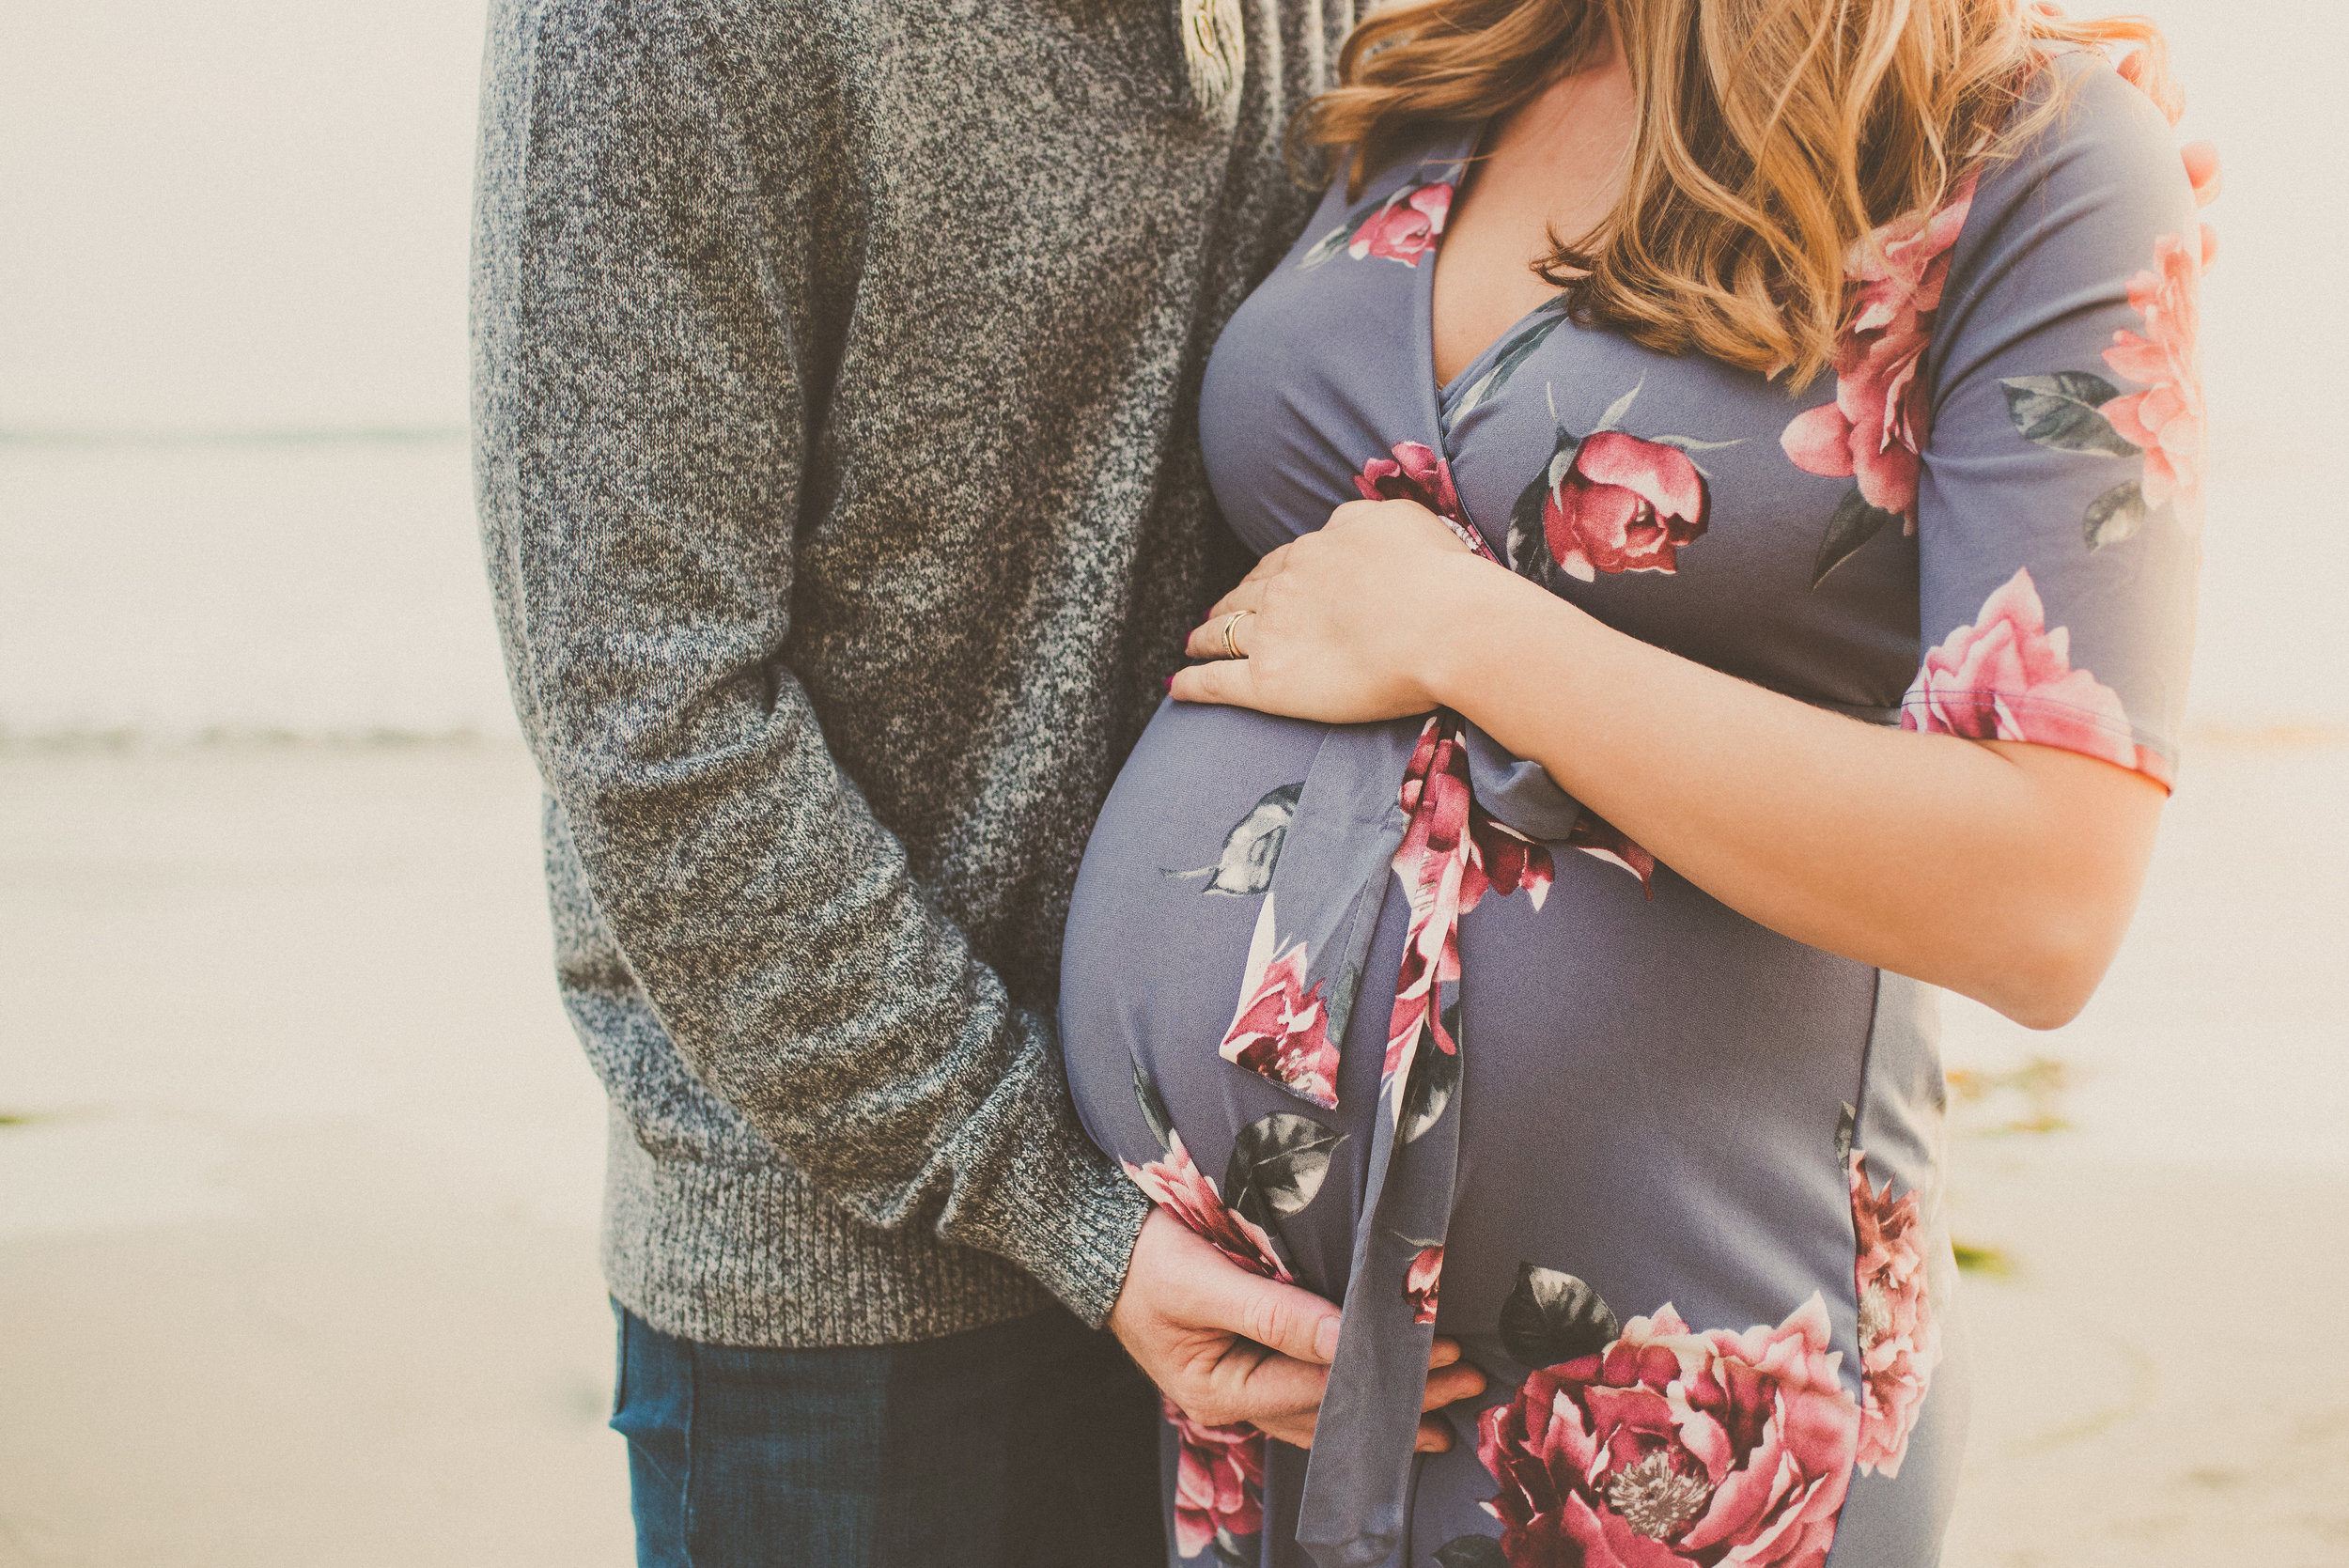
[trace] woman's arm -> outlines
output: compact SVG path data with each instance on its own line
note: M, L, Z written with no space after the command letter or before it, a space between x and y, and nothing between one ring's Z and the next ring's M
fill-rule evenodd
M2164 790L2141 774L2051 747L1892 731L1816 709L1616 632L1547 591L1468 552L1432 515L1408 501L1344 505L1327 528L1271 553L1191 637L1191 654L1216 660L1177 675L1174 695L1329 722L1365 722L1451 706L1517 753L1543 763L1562 786L1721 902L1786 937L1970 995L2030 1028L2054 1028L2075 1016L2094 989L2124 932L2143 877ZM1246 660L1221 660L1223 617L1253 609L1237 632Z

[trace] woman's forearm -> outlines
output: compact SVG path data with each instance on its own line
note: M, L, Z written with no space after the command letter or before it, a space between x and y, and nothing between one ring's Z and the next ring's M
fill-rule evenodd
M1429 652L1428 690L1517 753L1543 763L1562 786L1641 843L1675 872L1757 923L1809 944L1961 991L2033 1028L2066 1022L2084 1004L2118 946L2141 882L2164 791L2141 775L2056 749L1891 731L1812 707L1616 632L1538 587L1463 554L1443 559L1446 638Z

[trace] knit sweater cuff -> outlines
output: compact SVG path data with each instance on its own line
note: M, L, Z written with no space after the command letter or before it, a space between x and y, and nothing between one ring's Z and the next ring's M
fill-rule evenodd
M1153 1205L1090 1141L1081 1141L1055 1173L1062 1178L1051 1190L1016 1207L1022 1222L1007 1253L1091 1327L1104 1327L1121 1291L1139 1233Z

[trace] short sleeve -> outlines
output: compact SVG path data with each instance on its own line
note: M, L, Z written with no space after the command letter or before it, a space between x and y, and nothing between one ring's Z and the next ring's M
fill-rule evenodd
M2100 62L2075 57L2044 78L2065 101L2048 128L2013 155L1994 160L1974 178L1925 357L1933 416L1917 492L1921 665L1902 705L1905 728L2061 746L2172 782L2190 654L2203 473L2203 408L2197 347L2200 241L2192 196L2166 122L2147 99Z

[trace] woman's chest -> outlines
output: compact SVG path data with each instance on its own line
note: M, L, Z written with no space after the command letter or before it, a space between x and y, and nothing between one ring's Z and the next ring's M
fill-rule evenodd
M1917 546L1899 517L1852 515L1850 478L1806 472L1787 453L1788 426L1833 395L1831 380L1797 395L1764 377L1695 356L1671 357L1572 320L1553 303L1514 320L1446 382L1435 374L1435 265L1460 166L1455 158L1427 160L1372 183L1359 203L1326 202L1299 245L1236 316L1209 363L1201 418L1209 474L1226 519L1259 551L1320 526L1335 505L1368 495L1411 498L1473 524L1501 562L1626 633L1804 699L1883 718L1896 706L1917 660Z

